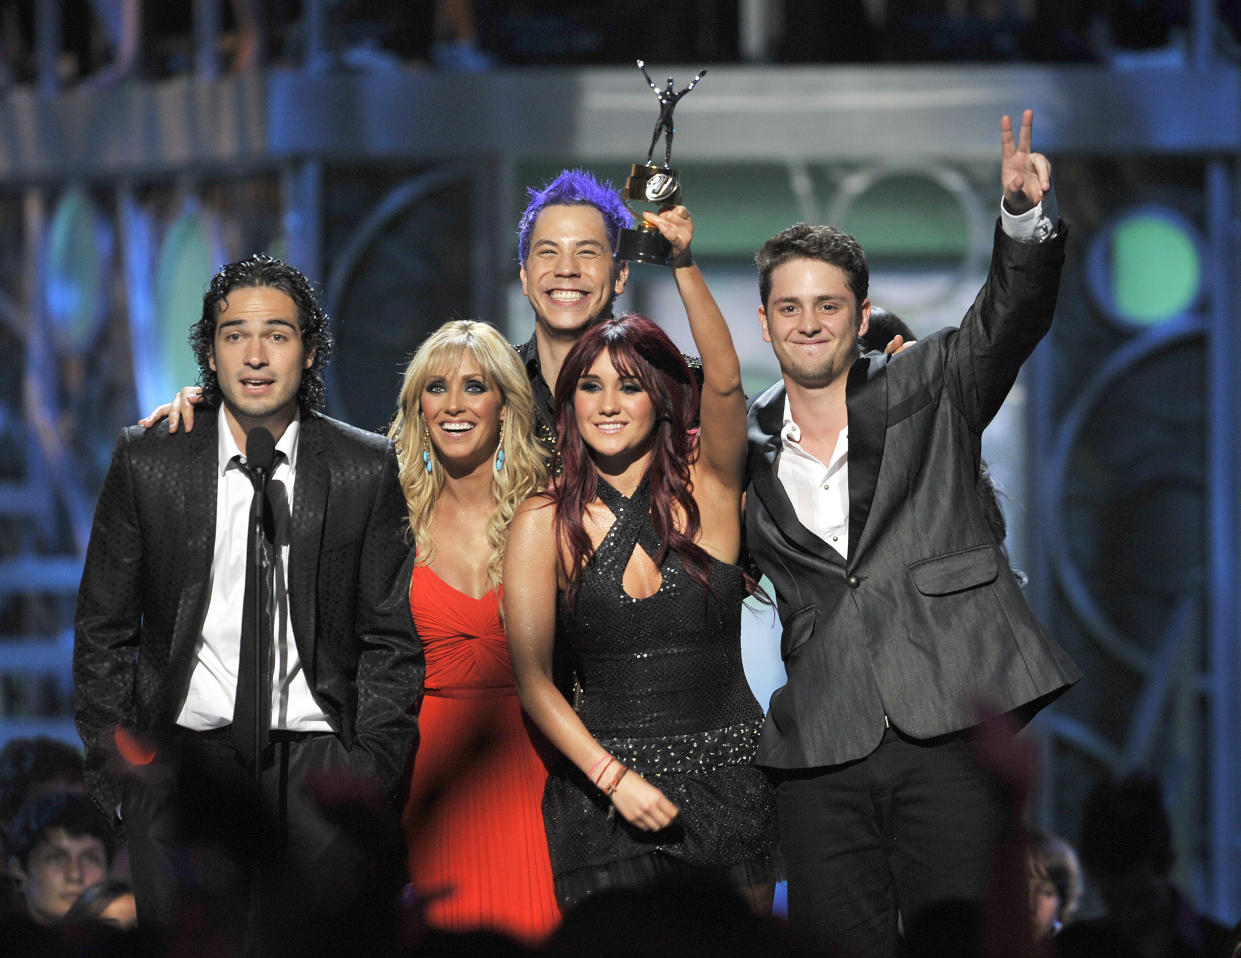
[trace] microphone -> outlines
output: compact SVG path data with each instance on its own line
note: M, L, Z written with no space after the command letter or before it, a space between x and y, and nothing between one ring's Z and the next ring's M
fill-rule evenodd
M246 438L246 464L248 468L260 474L265 481L271 471L275 455L275 441L270 431L266 427L258 426L248 432Z

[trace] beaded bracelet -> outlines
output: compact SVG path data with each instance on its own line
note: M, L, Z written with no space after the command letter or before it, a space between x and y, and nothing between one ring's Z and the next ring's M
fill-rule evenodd
M619 784L629 769L621 764L618 771L607 788L605 789L605 793L609 798L613 796Z

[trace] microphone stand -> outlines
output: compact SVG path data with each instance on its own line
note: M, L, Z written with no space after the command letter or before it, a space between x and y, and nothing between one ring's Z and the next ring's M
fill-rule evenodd
M261 781L264 731L271 725L271 702L263 709L272 680L265 675L264 660L272 642L266 613L269 596L269 556L264 525L267 484L274 465L272 436L262 427L249 431L247 440L247 460L255 489L250 508L248 546L255 558L251 585L252 605L243 613L250 618L253 634L251 669L256 715L252 730L253 767L252 772L253 800L257 809L262 806L262 786ZM246 952L254 958L263 958L261 893L262 852L256 848L251 895L253 911L253 949Z

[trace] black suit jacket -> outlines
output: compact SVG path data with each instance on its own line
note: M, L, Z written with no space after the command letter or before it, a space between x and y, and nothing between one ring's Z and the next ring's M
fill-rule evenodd
M1025 360L1051 325L1068 228L1061 224L1057 237L1044 243L1017 243L997 228L991 273L959 329L943 329L893 359L871 352L854 363L846 382L849 440L849 547L847 560L800 523L776 473L785 398L784 383L773 385L752 403L749 414L749 477L745 524L748 550L774 586L782 625L781 650L789 680L772 696L758 761L776 768L828 766L864 757L880 743L887 715L895 727L922 740L976 725L980 701L1005 712L1025 707L1030 714L1081 677L1076 667L1034 618L985 519L976 490L982 430L996 414Z
M87 788L109 813L120 799L121 783L109 773L115 757L114 730L122 724L159 744L172 729L188 688L209 595L214 546L218 470L217 416L201 415L192 433L168 435L166 423L147 431L136 425L125 430L117 444L96 511L79 593L75 625L74 671L76 721L84 742ZM312 694L359 769L373 775L393 797L418 734L416 715L425 667L400 569L410 550L404 539L405 508L392 445L381 437L310 412L301 421L288 570L290 614L300 657Z

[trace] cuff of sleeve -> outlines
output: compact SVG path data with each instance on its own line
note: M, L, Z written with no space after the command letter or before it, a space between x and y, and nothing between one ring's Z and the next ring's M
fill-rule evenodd
M1023 214L1012 214L1001 199L1001 224L1006 235L1013 239L1023 242L1043 242L1055 236L1059 215L1054 183L1040 202Z

